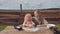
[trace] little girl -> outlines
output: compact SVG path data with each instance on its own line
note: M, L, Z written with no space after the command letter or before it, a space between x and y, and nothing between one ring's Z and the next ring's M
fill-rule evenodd
M32 21L32 17L31 14L26 14L24 20L23 27L34 27L35 25L36 24Z

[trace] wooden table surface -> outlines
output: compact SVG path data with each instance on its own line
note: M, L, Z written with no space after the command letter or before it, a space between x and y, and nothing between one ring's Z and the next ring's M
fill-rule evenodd
M4 30L0 32L0 34L53 34L53 32L49 29L43 27L39 27L41 28L37 31L35 32L29 32L23 31L19 31L13 28L15 27L11 26L7 26Z

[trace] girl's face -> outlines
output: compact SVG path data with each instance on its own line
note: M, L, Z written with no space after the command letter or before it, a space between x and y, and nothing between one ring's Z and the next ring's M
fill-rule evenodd
M31 21L31 16L27 16L26 20L29 21Z
M32 19L32 17L33 16L30 15L26 16L26 20L29 21L33 20Z

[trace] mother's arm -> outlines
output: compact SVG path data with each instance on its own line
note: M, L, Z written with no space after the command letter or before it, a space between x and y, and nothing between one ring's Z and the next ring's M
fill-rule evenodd
M44 24L48 24L48 21L46 19L42 19L44 20Z
M42 25L40 25L41 27L46 27L48 23L48 21L46 19L43 19L43 24ZM38 25L39 26L39 25Z
M45 23L41 26L47 26L48 22L46 19L43 19L43 23Z
M33 17L32 16L32 21L33 21L35 25L39 25L39 24L35 18Z

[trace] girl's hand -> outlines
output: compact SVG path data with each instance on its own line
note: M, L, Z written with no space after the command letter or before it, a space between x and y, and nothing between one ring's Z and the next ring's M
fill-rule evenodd
M24 27L28 27L28 25L26 24L24 25L22 26Z
M35 26L35 24L32 24L32 26Z

